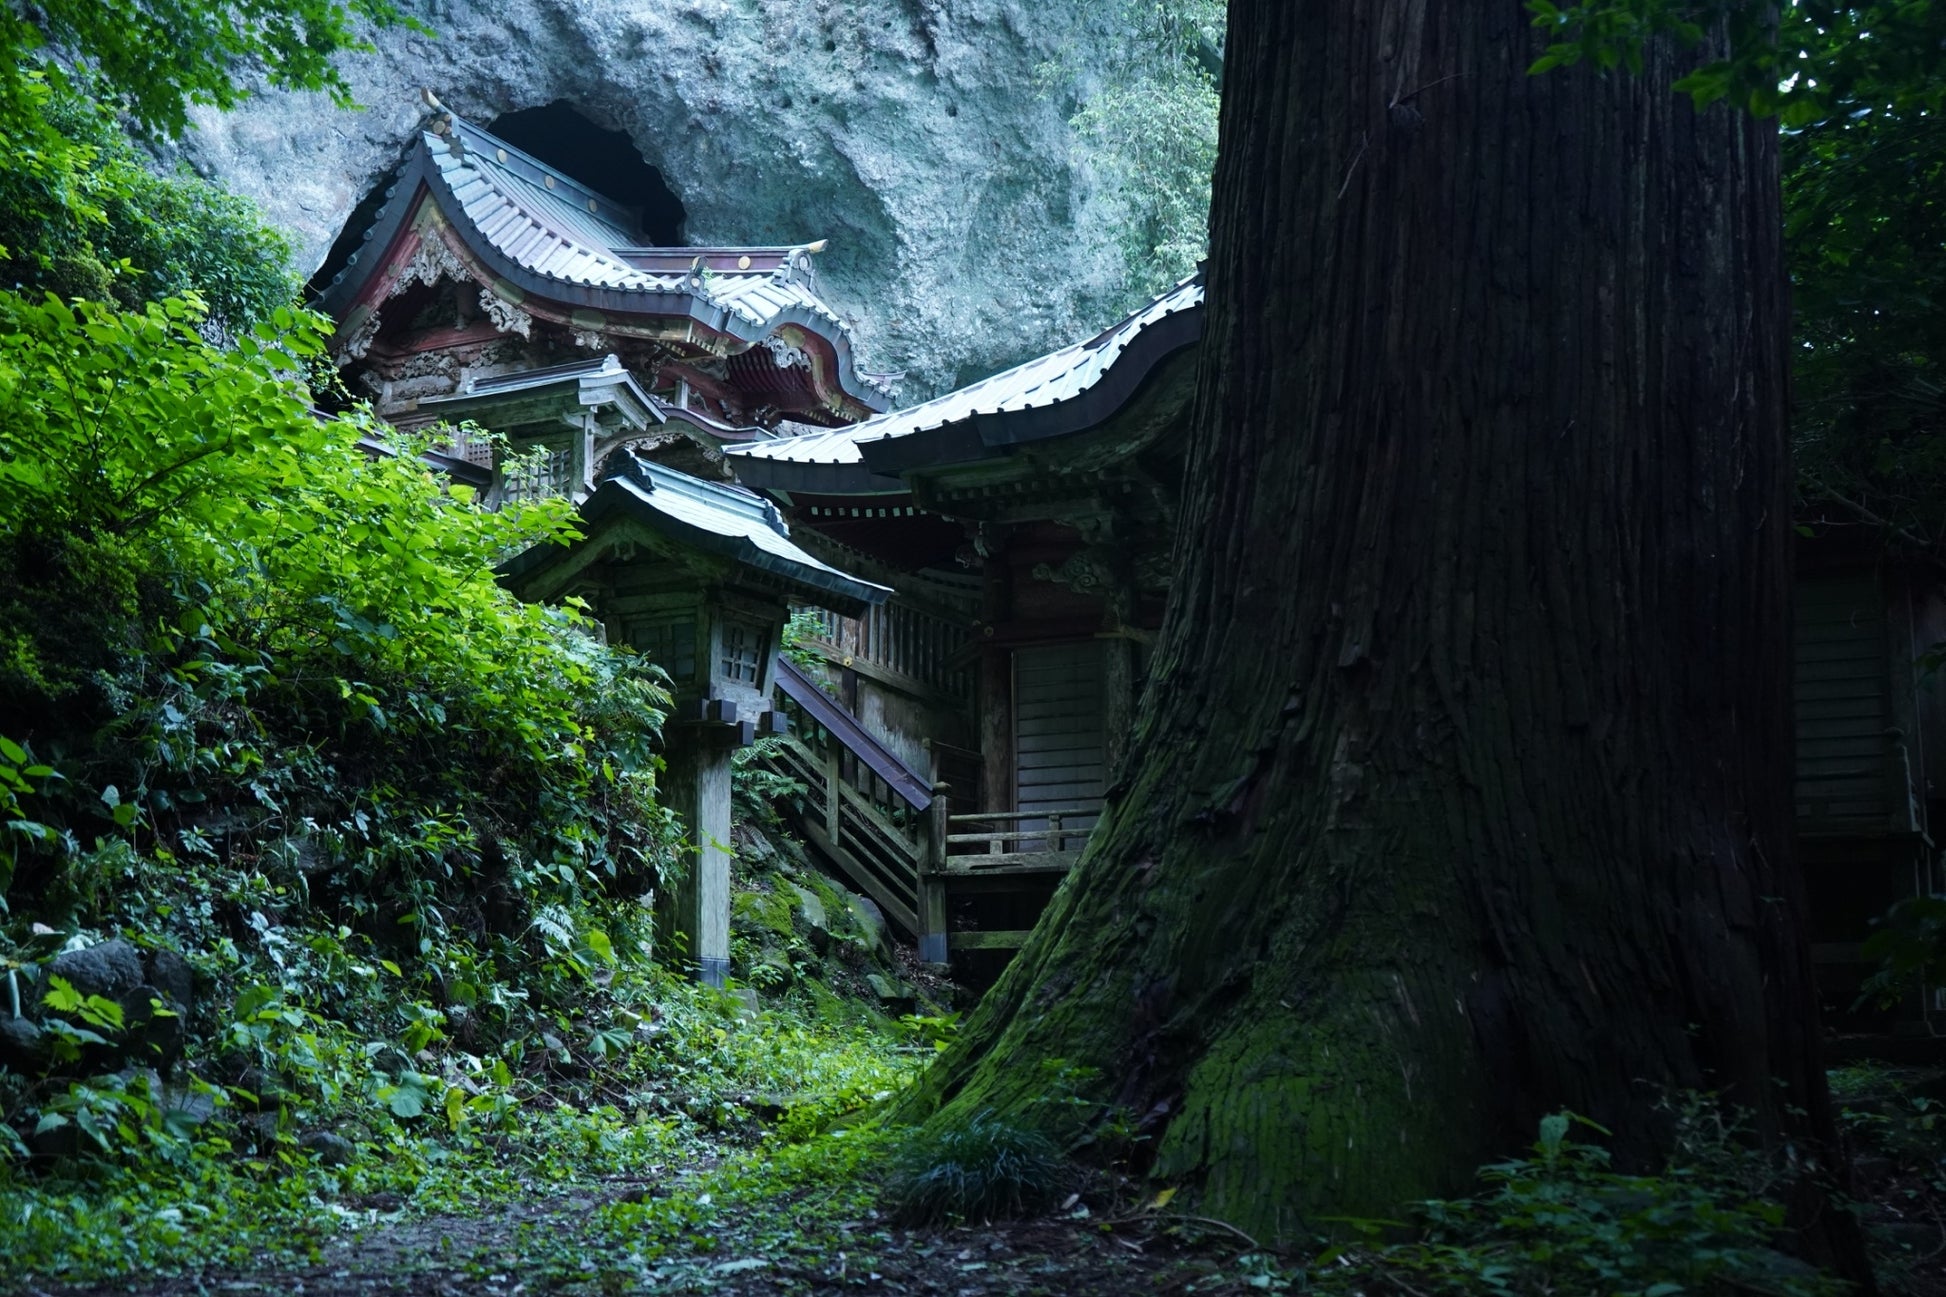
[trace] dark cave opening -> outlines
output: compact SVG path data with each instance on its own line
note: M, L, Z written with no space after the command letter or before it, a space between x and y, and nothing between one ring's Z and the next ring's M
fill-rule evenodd
M683 204L624 132L599 127L564 100L501 115L487 129L508 143L641 214L642 242L657 246L680 246L686 214ZM396 181L402 166L385 175L353 210L320 267L306 285L307 299L315 299L350 262L385 202L387 189Z
M606 196L640 212L644 242L659 246L680 246L686 213L680 200L656 169L649 165L626 133L599 127L565 101L558 100L544 106L502 114L486 127L494 135Z

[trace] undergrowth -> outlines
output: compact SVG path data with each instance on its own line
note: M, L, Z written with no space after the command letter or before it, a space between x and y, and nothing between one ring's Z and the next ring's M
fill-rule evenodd
M1068 1164L1062 1149L1041 1130L1006 1121L990 1112L981 1112L966 1121L935 1129L923 1129L900 1150L887 1189L897 1220L916 1225L1015 1218L1036 1214L1052 1206L1067 1180Z
M588 1237L535 1259L570 1273L598 1239L625 1256L647 1248L658 1229L674 1238L697 1212L759 1200L782 1185L839 1196L862 1212L883 1138L871 1127L824 1134L833 1110L861 1107L903 1086L918 1064L880 1020L818 1018L790 1002L751 1016L741 1002L630 959L575 1013L477 1055L441 1040L408 1055L406 1040L286 1002L253 1002L232 1029L247 1035L266 1025L279 1107L257 1114L259 1094L194 1078L154 1096L143 1074L71 1082L57 1102L93 1108L105 1139L57 1162L0 1163L0 1223L15 1274L72 1280L313 1260L331 1234L393 1214L475 1213L495 1203L542 1200L613 1178L673 1182L682 1167L723 1159L710 1178L716 1189L606 1205L590 1216Z

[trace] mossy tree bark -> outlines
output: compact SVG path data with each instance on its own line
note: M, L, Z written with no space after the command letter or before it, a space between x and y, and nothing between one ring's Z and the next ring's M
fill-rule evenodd
M1833 1141L1790 860L1785 290L1781 271L1775 128L1722 106L1696 113L1670 83L1706 52L1653 48L1641 75L1525 71L1540 49L1516 0L1233 0L1208 282L1209 311L1173 597L1123 778L1078 870L919 1097L959 1112L1032 1106L1054 1057L1100 1073L1086 1088L1151 1125L1155 1175L1190 1187L1207 1212L1280 1237L1319 1213L1392 1214L1409 1199L1466 1188L1479 1163L1531 1143L1540 1116L1564 1105L1614 1128L1624 1160L1651 1162L1668 1140L1657 1087L1716 1088L1754 1111L1763 1135L1821 1149Z

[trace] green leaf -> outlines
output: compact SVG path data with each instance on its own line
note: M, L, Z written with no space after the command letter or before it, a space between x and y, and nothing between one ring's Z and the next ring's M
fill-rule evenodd
M598 928L589 928L584 934L584 940L588 948L603 962L612 966L616 963L616 957L611 940L606 932Z

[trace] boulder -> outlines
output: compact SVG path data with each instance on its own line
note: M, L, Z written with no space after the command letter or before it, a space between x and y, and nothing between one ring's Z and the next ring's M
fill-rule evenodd
M193 970L187 959L177 952L169 949L159 949L148 953L145 963L148 984L161 993L160 997L175 1011L186 1016L193 1007L195 983Z
M312 1153L323 1166L332 1167L350 1165L356 1158L356 1147L348 1138L328 1130L314 1130L303 1135L299 1141L299 1146L306 1151Z
M117 938L80 949L63 952L48 967L49 975L63 979L84 995L93 995L125 1004L137 988L146 984L147 974L141 952L127 940Z
M866 975L865 979L876 997L889 1008L908 1008L917 1002L916 992L907 984L887 974L875 972Z
M14 1018L0 1014L0 1067L20 1075L35 1076L45 1069L48 1061L48 1050L42 1030L33 1020L24 1017Z
M786 882L785 886L794 900L794 919L798 929L816 952L823 956L831 947L831 934L827 908L816 891L794 882Z
M64 952L47 966L49 976L65 979L77 992L114 1001L122 1008L123 1034L106 1045L90 1047L83 1060L83 1071L94 1072L111 1070L133 1056L168 1071L180 1057L186 1037L186 1022L194 1002L194 973L186 958L173 950L161 950L145 953L124 939L117 938L78 950Z
M879 958L890 958L891 949L886 920L880 907L871 898L853 893L847 893L845 898L851 919L861 941Z

